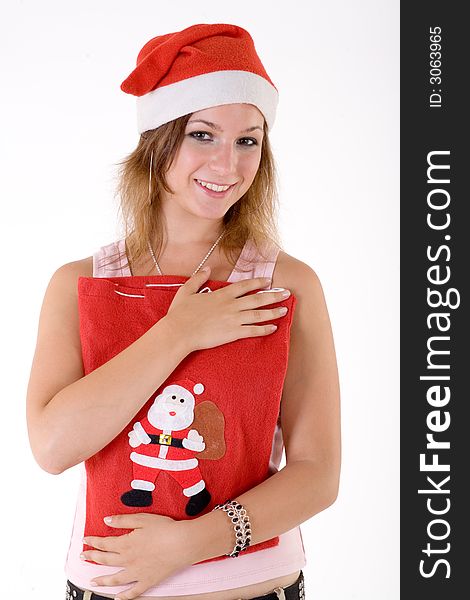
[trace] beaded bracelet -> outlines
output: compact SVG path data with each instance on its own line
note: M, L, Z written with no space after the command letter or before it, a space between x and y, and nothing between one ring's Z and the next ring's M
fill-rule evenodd
M241 551L246 550L250 544L251 538L251 527L250 520L245 507L236 501L228 499L224 504L217 504L212 510L220 509L227 513L227 514L234 526L234 528L236 539L235 545L231 553L225 555L231 557L237 557Z

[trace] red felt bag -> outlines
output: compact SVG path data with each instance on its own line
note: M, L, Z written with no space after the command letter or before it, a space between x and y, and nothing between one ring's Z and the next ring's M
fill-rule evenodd
M269 463L287 366L290 331L296 298L292 295L284 301L264 308L283 305L289 308L287 316L271 321L279 327L274 333L264 336L241 339L213 348L195 351L188 355L150 397L125 428L105 447L85 462L87 479L85 536L121 535L129 530L117 530L106 525L102 518L107 515L143 512L158 513L178 520L193 518L261 483L269 476ZM189 278L177 276L127 276L103 278L80 277L78 281L78 301L84 374L89 373L111 359L139 338L167 312L177 290ZM207 281L198 293L210 293L231 283L219 281ZM279 544L279 537L248 547L246 553Z

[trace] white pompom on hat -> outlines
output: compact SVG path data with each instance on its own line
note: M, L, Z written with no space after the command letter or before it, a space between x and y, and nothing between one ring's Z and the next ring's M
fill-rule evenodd
M121 84L121 90L137 97L137 120L139 134L185 115L214 106L236 103L254 104L264 116L269 130L273 127L278 100L278 91L266 72L256 51L253 40L248 32L239 26L227 24L197 24L177 32L154 37L143 46L138 55L136 67Z
M172 385L181 387L188 391L192 394L199 395L203 393L204 389L204 385L201 383L195 383L189 379L184 379L173 382Z

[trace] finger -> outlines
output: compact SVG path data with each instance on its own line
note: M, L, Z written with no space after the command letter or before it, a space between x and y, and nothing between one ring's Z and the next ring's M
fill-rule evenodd
M138 581L135 586L129 589L124 592L120 592L116 597L115 595L115 600L133 600L137 598L152 586L152 582L144 582Z
M263 289L267 287L271 284L271 279L263 277L254 278L246 279L233 283L218 290L214 293L222 293L232 298L236 298L242 296L247 293L251 291Z
M254 323L258 323L268 321L282 317L288 312L288 308L283 306L270 309L259 309L244 311L240 312L239 323L243 325L249 325Z
M80 557L84 560L90 560L99 564L111 566L119 566L122 562L122 558L120 554L113 552L104 552L97 550L89 550L81 553Z
M238 339L252 337L256 337L265 336L271 334L277 330L277 326L272 324L262 325L258 326L250 325L242 325L240 329L241 329L242 333L240 334Z
M127 570L128 569L123 569L111 575L102 576L94 578L90 582L91 586L110 586L127 585L132 583L131 579L132 579Z
M119 543L121 538L126 536L129 534L123 534L125 535L117 536L100 537L96 536L88 536L83 539L83 543L96 549L108 551L115 552L119 551Z
M202 269L188 279L178 291L178 293L185 294L192 294L197 292L204 282L205 283L209 278L210 274L210 268L207 264L206 267Z
M109 526L115 528L137 529L143 527L143 520L146 515L142 513L137 513L135 514L130 514L116 515L108 516L104 517L104 522Z
M283 301L290 296L290 290L283 290L281 291L265 291L261 293L249 294L236 299L236 305L241 310L246 310L277 303Z

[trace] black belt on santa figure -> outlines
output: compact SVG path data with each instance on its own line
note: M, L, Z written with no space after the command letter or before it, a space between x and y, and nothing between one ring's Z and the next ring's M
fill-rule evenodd
M176 447L183 448L183 439L175 438L172 436L164 434L157 435L155 434L148 434L150 438L150 444L156 444L168 446L172 446Z

